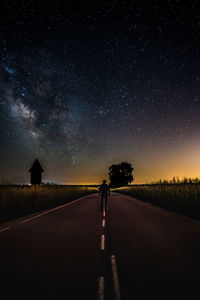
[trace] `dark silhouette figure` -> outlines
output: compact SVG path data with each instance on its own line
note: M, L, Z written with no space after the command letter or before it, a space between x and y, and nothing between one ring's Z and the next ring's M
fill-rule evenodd
M125 186L132 182L133 181L133 177L132 173L134 168L133 168L131 164L125 161L118 164L114 164L109 167L109 174L110 182L110 186L115 187Z
M108 196L110 196L110 189L108 185L106 184L106 180L103 180L103 182L100 186L99 191L100 196L101 194L101 201L100 208L101 212L103 209L103 205L105 209L106 212L108 208Z
M44 172L44 171L41 166L39 161L37 160L39 159L36 159L31 167L29 171L31 174L31 183L32 185L41 184L41 173Z

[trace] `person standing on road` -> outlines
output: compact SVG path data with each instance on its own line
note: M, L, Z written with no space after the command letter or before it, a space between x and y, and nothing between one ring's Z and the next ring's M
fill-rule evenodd
M107 211L108 207L108 196L110 196L110 189L108 185L106 184L106 180L103 180L103 182L100 186L99 191L99 195L100 193L101 199L100 209L102 212L103 208L103 204L105 208L105 211Z

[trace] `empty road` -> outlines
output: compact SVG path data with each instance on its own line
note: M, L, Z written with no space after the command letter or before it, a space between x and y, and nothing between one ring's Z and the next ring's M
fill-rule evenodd
M109 202L109 209L105 214L99 211L100 200L97 194L86 196L62 207L38 213L0 224L0 262L1 282L0 295L1 299L69 299L95 299L100 300L117 299L141 299L151 296L162 299L177 296L189 296L192 300L195 290L199 292L200 272L200 222L172 213L130 197L116 193L112 193Z

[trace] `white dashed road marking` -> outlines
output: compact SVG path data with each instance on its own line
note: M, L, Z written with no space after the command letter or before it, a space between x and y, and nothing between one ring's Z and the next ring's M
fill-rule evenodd
M101 250L105 250L105 235L101 235Z
M104 300L104 277L100 277L99 279L98 294L98 300Z
M114 292L115 296L115 300L120 300L121 298L120 293L119 282L117 270L116 260L115 255L111 255L111 264L112 268L113 282Z

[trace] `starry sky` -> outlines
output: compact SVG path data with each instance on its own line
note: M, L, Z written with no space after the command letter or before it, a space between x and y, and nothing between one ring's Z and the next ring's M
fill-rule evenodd
M34 1L1 1L0 20L0 182L29 183L28 170L35 158L39 159L44 170L43 181L71 184L98 183L107 175L109 165L126 160L134 165L135 183L145 183L162 178L171 178L175 176L186 176L191 177L200 176L200 11L198 1L165 0L99 1Z

